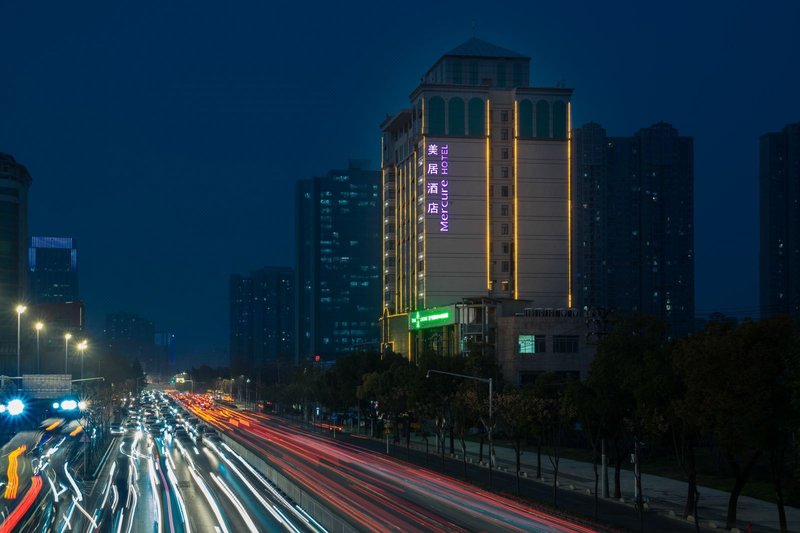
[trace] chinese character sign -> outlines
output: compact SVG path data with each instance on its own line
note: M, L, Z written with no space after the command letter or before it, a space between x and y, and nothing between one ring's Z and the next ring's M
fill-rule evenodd
M426 148L426 215L437 220L439 232L448 232L450 219L449 171L449 145L429 142Z

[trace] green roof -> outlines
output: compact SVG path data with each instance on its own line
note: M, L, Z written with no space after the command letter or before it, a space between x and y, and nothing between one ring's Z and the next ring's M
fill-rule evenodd
M495 45L474 37L445 54L445 56L470 57L501 58L525 58L526 56L518 53Z

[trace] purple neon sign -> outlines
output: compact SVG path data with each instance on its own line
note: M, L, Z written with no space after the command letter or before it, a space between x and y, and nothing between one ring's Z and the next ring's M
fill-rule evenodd
M449 144L427 143L426 152L426 215L439 221L438 232L449 232L450 205L449 186Z

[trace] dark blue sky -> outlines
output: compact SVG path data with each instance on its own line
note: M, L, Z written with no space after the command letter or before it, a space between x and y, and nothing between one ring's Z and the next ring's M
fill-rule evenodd
M393 2L121 1L0 1L0 151L10 153L28 167L34 179L30 199L30 233L78 238L81 291L87 306L90 329L101 335L105 313L120 310L137 312L176 332L183 361L211 361L227 353L227 275L266 265L292 264L294 181L347 165L347 158L367 158L379 166L379 122L405 105L421 76L440 55L471 37L473 22L478 37L532 57L533 84L574 86L573 125L597 120L613 135L627 135L662 119L695 139L696 305L699 313L721 310L732 314L752 314L758 303L758 136L800 119L800 48L795 31L800 12L798 2L664 2L652 7L641 2L449 2L411 5Z

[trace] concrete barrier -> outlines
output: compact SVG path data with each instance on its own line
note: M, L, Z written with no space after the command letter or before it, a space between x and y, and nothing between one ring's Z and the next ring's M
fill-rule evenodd
M220 438L233 450L241 456L257 470L270 482L284 493L305 511L330 532L343 533L354 533L358 531L337 515L330 511L327 506L318 501L315 497L300 488L256 454L223 433Z

